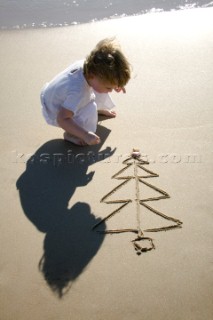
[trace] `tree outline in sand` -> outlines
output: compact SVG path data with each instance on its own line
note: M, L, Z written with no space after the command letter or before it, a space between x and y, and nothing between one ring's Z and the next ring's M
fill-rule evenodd
M91 228L94 230L103 223L110 218L120 211L126 206L135 200L136 206L137 228L133 229L132 228L126 229L116 229L101 231L96 231L99 233L111 234L128 232L132 232L137 234L136 238L132 240L133 245L138 255L139 255L143 252L146 252L156 248L152 238L144 236L144 232L151 232L166 231L177 228L182 228L182 222L179 220L163 213L146 204L146 202L153 201L170 198L169 194L163 190L143 180L149 178L159 177L159 175L148 169L143 166L145 165L149 165L149 162L141 159L141 155L138 149L133 149L132 155L122 162L126 166L120 170L112 176L112 179L125 180L114 188L102 198L100 202L103 202L107 204L121 204L118 208L114 210L108 215L102 219L96 224ZM171 225L158 228L154 228L148 229L142 231L141 225L140 210L141 205L145 208L164 219L174 222ZM119 189L129 182L131 179L135 179L135 199L108 200L109 197ZM141 183L154 190L158 192L161 196L142 199L140 199L140 194L139 184ZM135 169L133 175L129 176L119 176L124 172L131 166ZM139 242L146 240L149 242L149 246L142 246ZM143 170L147 175L139 175L139 170Z

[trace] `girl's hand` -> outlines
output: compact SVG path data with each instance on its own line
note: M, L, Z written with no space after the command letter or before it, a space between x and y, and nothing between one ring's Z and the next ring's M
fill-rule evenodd
M95 145L100 143L101 142L100 137L95 134L96 133L91 132L87 132L84 138L85 143L89 145Z
M117 87L119 88L115 88L114 90L119 93L119 92L123 91L121 92L126 93L126 91L125 87Z

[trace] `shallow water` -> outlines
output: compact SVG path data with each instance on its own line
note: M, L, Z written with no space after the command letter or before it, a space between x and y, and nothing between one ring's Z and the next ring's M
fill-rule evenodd
M187 9L209 7L213 6L213 1L205 0L194 1L192 0L115 0L11 0L0 0L0 29L19 29L28 28L51 27L55 27L68 25L72 25L94 21L119 17L130 15L134 15L143 14L151 12L155 12Z

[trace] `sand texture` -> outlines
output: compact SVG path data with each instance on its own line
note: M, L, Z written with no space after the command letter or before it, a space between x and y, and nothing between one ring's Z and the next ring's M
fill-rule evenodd
M1 211L0 320L40 320L103 320L107 319L118 320L209 320L213 318L212 267L212 227L212 191L213 89L213 8L154 14L69 27L41 30L1 31L0 67L1 73ZM102 140L101 145L90 147L76 147L62 140L62 130L46 125L41 115L39 96L42 85L74 61L85 57L99 40L111 36L116 36L133 67L132 77L125 94L112 93L112 97L117 106L117 118L111 119L99 118L98 132ZM155 249L139 254L131 241L138 235L131 231L113 234L97 233L91 228L114 211L112 217L102 221L97 230L137 229L139 220L142 231L155 229L153 232L144 232L144 237L152 237ZM125 162L134 147L140 148L144 168L129 166L124 172ZM169 222L156 211L176 219ZM181 228L169 228L170 224L181 222ZM117 179L119 175L125 177L137 177L137 179ZM117 209L130 200L121 210ZM119 189L115 187L126 181ZM152 207L155 211L150 211L146 206Z

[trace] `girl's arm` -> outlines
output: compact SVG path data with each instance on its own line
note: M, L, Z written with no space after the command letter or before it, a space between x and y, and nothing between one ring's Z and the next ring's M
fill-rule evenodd
M60 127L70 134L84 141L86 144L91 145L97 144L100 143L100 139L96 134L92 132L88 132L77 124L72 118L73 118L73 112L62 107L59 112L57 117L57 121Z

